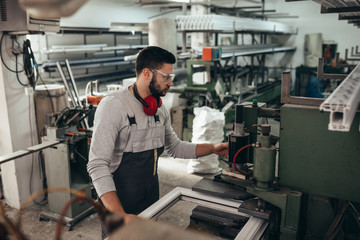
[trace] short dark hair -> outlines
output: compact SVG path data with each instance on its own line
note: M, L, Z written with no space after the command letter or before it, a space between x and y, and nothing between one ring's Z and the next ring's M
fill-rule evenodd
M136 74L137 76L141 74L141 73L144 68L155 69L160 69L163 65L164 63L173 64L177 61L174 55L170 52L162 48L155 46L148 46L140 51L137 57L135 65Z

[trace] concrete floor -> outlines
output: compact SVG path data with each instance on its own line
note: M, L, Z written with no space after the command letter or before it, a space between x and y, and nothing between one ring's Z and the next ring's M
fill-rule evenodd
M158 169L160 184L160 198L173 189L178 186L188 188L190 188L204 177L213 177L213 175L203 175L187 174L186 167L189 160L170 158L172 157L162 156L159 160L159 169ZM53 239L55 235L56 227L56 222L50 221L39 221L39 216L42 211L46 211L48 207L43 207L33 204L32 206L28 207L24 213L21 224L21 230L26 236L28 240ZM63 239L72 240L78 239L97 240L101 239L101 234L99 221L96 212L73 226L73 230L69 231L66 226L63 230ZM178 226L184 230L188 227L192 210L196 205L191 203L180 201L173 206L162 215L159 220ZM12 220L17 219L19 211L8 206L5 207L6 215Z

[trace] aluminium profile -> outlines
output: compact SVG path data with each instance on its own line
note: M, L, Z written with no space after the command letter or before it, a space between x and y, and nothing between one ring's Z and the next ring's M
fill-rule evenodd
M74 97L72 93L68 83L61 66L59 62L57 60L56 65L57 67L66 89L68 91L68 95L70 96L72 107L76 107L76 102Z
M323 69L324 67L324 58L319 58L317 72L317 78L322 79L331 79L342 80L344 79L349 75L345 74L334 74L324 73Z
M26 155L31 154L35 152L40 151L46 148L48 148L63 142L62 140L60 141L46 141L43 143L33 146L30 147L25 150L19 150L10 154L2 156L0 156L0 165L9 161L22 157Z
M337 52L335 58L335 67L341 67L345 68L343 67L348 67L352 68L356 67L356 64L348 64L340 63L340 57L339 52Z
M266 221L262 221L262 219L252 216L234 240L244 240L259 239L263 239L261 238L269 223Z
M351 56L354 57L360 57L360 54L355 52L355 51L354 47L351 47Z
M268 225L268 221L263 219L252 216L237 211L241 204L239 201L221 198L202 193L197 192L185 188L177 187L171 191L145 210L138 215L139 216L147 219L156 218L172 206L178 201L183 200L201 205L212 208L243 216L250 218L245 225L238 234L235 239L250 239L254 240L261 239Z
M360 61L360 58L354 57L356 58L352 58L348 57L348 52L349 52L347 48L345 50L345 61Z
M281 103L286 104L306 105L307 106L320 106L323 101L323 99L319 98L312 98L304 97L292 96L290 95L291 83L291 72L289 71L283 71L282 75L281 92Z
M351 125L354 117L357 111L360 101L360 64L358 64L353 70L345 79L325 101L320 105L320 111L325 111L330 112L330 117L328 127L329 130L346 132L350 131ZM359 130L360 132L360 125Z

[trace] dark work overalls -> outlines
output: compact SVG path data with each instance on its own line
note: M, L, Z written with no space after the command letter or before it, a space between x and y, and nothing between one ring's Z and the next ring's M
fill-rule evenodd
M118 197L126 213L131 214L138 214L140 213L159 199L159 186L157 170L158 160L159 156L163 153L164 149L165 135L165 129L163 116L156 115L147 118L148 122L145 128L143 124L140 130L132 110L129 106L124 106L128 114L129 126L129 137L125 147L122 159L120 164L116 171L113 173L113 177L115 184ZM104 228L103 231L103 238L104 236Z

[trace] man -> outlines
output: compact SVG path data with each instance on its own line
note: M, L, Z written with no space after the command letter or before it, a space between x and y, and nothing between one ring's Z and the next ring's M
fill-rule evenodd
M165 148L171 156L181 158L195 158L215 153L215 154L227 156L228 152L228 143L212 144L194 144L179 140L172 128L169 113L161 103L160 97L165 95L173 83L174 76L172 68L176 60L173 54L159 47L150 46L140 51L136 61L136 71L137 79L135 84L127 89L112 93L101 100L96 112L94 122L94 128L88 164L87 168L99 197L104 205L109 211L118 213L123 216L126 223L134 219L134 214L140 213L159 199L159 187L157 171L157 161Z

